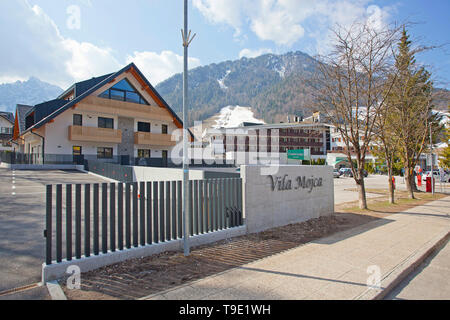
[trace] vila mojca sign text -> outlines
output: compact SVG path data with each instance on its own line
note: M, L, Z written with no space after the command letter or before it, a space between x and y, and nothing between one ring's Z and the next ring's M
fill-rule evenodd
M309 194L315 187L322 187L323 183L323 178L317 178L313 176L308 178L305 176L298 176L294 179L291 179L287 174L283 176L271 176L273 175L268 176L271 181L271 190L273 191L277 190L278 191L282 191L303 189L307 189Z

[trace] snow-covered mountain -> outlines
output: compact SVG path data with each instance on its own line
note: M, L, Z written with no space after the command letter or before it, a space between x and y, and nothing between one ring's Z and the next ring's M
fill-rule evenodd
M14 112L17 104L34 105L53 99L54 99L64 91L59 87L42 81L32 76L28 81L17 81L13 83L0 84L0 110Z
M221 109L219 113L215 116L214 116L216 124L211 127L216 128L230 128L239 126L243 122L247 122L264 124L265 122L262 120L255 118L254 113L250 107L234 106L228 106Z
M267 54L254 58L243 58L233 61L226 61L196 68L189 71L189 100L191 107L190 113L191 125L193 121L207 119L220 112L222 108L229 106L251 106L256 117L268 122L276 122L283 121L288 115L304 116L309 115L310 111L305 111L306 107L310 105L312 89L308 82L316 67L316 61L307 54L300 52L290 52L282 55ZM180 113L182 109L182 77L180 73L156 85L156 89L175 111Z
M216 114L204 120L200 123L196 122L194 126L190 128L192 132L198 141L208 141L208 133L209 129L228 128L236 127L245 122L255 123L262 124L266 124L263 120L256 118L253 111L251 107L235 106L228 106L223 108Z

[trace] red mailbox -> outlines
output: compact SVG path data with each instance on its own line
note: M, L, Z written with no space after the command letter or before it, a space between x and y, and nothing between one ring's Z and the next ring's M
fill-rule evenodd
M430 177L426 177L426 192L432 192L431 180L432 178ZM435 185L435 180L433 177L433 188Z

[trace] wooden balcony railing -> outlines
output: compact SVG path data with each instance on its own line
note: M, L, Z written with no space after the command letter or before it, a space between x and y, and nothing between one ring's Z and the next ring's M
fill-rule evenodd
M85 98L82 102L76 105L76 110L93 112L94 111L101 113L116 115L125 117L166 121L172 122L173 118L166 109L155 106L144 105L133 103L102 98L91 96Z
M122 141L122 131L113 129L92 127L76 126L69 126L68 135L70 141L91 142L98 142L121 143Z
M171 140L172 136L169 134L162 134L143 132L135 132L135 144L140 145L145 145L162 146L171 147L176 145L176 141Z

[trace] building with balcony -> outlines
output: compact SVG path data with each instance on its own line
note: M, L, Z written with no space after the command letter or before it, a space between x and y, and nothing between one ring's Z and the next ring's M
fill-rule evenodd
M246 163L251 162L248 154L252 154L258 158L259 154L263 158L265 153L269 153L272 158L277 157L281 163L287 163L287 154L289 150L297 150L302 149L308 151L313 159L326 159L327 152L331 149L331 144L330 125L322 123L314 123L294 122L292 123L264 124L252 124L248 125L244 123L240 127L230 128L210 129L208 134L214 154L218 157L231 158L235 159L239 158L244 159Z
M117 72L76 83L55 99L33 106L17 105L16 118L13 131L13 145L16 152L23 154L29 163L38 164L81 164L86 160L98 160L129 165L152 165L165 166L170 160L170 152L176 144L171 135L177 129L182 128L182 121L158 93L134 64L132 63Z
M12 150L12 145L10 141L12 137L13 128L14 122L14 118L13 113L0 111L0 151L8 151Z

